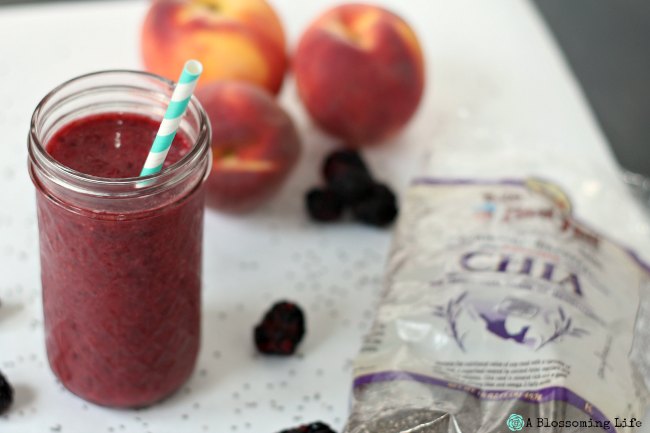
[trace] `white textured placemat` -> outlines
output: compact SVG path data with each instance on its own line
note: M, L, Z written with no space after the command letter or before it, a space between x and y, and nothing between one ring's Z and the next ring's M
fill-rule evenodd
M298 101L292 80L287 83L280 101L295 117L304 139L305 152L301 164L277 199L253 215L237 219L208 212L205 233L203 334L202 349L195 375L179 393L155 407L139 411L116 411L89 405L62 389L47 366L43 345L37 235L33 190L26 172L26 139L31 112L40 98L56 84L82 73L109 68L139 68L139 28L147 3L131 1L0 8L0 180L0 368L16 386L17 402L8 415L0 418L1 433L86 432L146 433L199 432L273 432L298 423L321 419L341 429L347 412L351 361L372 318L391 233L348 224L325 227L310 224L303 213L303 192L318 180L316 166L334 141L319 133L309 122ZM395 0L379 2L392 7L413 23L420 35L429 61L427 96L413 124L389 146L366 154L377 173L401 190L415 174L482 177L539 174L555 179L570 190L580 214L598 227L650 255L647 220L618 180L616 169L604 141L555 48L535 13L523 0ZM295 299L307 309L309 333L297 357L284 360L255 357L251 341L252 326L273 300L285 297ZM284 19L292 44L311 19L335 1L275 0L274 4Z

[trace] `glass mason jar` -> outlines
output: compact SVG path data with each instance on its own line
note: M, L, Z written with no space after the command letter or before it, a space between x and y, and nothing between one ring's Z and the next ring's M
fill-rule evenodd
M181 160L157 174L140 178L102 178L80 173L59 163L48 154L45 147L56 131L77 119L101 113L129 113L162 119L173 89L173 83L157 76L135 71L104 71L81 76L58 86L42 100L33 113L28 143L29 151L28 169L36 189L46 345L50 366L62 383L73 393L94 403L114 407L140 407L154 403L173 392L187 380L193 370L199 349L202 240L204 205L203 184L210 170L210 124L197 99L192 98L180 128L194 145Z

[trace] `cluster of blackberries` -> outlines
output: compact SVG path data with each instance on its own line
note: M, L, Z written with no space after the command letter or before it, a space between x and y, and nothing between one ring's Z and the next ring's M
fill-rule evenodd
M298 305L287 301L280 301L273 305L271 309L266 313L261 322L254 328L254 338L255 344L259 352L266 354L287 356L293 354L305 333L305 320L303 312Z
M315 422L310 424L297 427L290 429L284 430L278 433L335 433L329 426L321 422Z
M13 401L13 397L14 393L13 389L5 377L0 372L0 414L4 413L11 405Z
M393 222L398 212L397 203L394 193L385 185L375 181L359 153L353 150L340 150L332 153L324 160L323 173L326 183L325 188L313 188L306 193L306 204L308 212L312 219L322 222L330 222L340 220L346 208L350 209L354 218L359 221L374 226L386 226Z

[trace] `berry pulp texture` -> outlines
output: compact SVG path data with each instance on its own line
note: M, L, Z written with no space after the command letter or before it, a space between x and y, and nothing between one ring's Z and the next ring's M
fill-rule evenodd
M92 402L113 407L136 407L149 405L173 392L188 378L194 367L199 345L201 250L203 219L203 189L199 186L186 195L157 207L143 209L139 207L128 213L97 212L91 208L78 208L55 197L37 183L37 199L41 252L41 264L47 353L51 368L63 384L72 392ZM60 128L45 146L47 152L61 163L75 170L95 176L116 178L138 176L157 130L158 123L145 116L120 113L107 113L76 120ZM177 162L193 145L183 134L177 134L166 164Z

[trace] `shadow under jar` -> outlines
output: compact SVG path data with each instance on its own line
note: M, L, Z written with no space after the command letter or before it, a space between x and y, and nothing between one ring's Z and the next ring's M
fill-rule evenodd
M135 71L105 71L78 77L57 87L40 102L33 114L28 142L29 152L28 169L36 189L46 345L50 366L63 385L76 395L97 404L114 407L140 407L149 405L171 394L187 380L194 368L199 348L200 332L202 238L204 207L203 184L210 170L210 127L205 112L193 97L178 132L191 144L188 151L180 160L157 174L140 178L103 178L75 171L54 159L48 152L48 142L59 132L65 136L67 126L94 116L139 116L161 121L173 89L173 83L159 77Z

